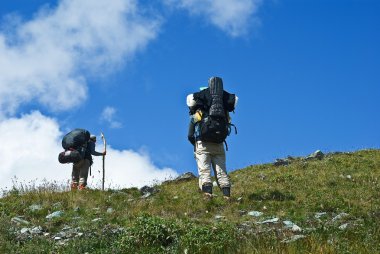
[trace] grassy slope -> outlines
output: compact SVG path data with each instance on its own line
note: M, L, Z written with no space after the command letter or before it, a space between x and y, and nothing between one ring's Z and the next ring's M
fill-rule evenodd
M20 196L16 191L0 200L1 223L3 227L0 231L0 253L78 253L133 253L182 252L186 249L191 253L224 252L259 253L380 253L380 150L365 150L353 153L329 155L322 160L308 161L297 159L287 166L275 167L271 164L252 166L231 173L233 198L230 202L224 200L219 190L215 188L216 197L210 201L205 201L197 188L197 180L177 183L169 183L157 186L160 191L147 199L141 199L139 192L135 189L102 192L98 191L77 192L56 192L52 190L34 190ZM12 217L21 215L35 226L41 226L44 231L53 235L65 226L80 227L84 235L71 240L61 246L48 237L39 236L24 240L16 239L16 234L11 232L23 228L10 222ZM303 229L303 233L295 233L284 228L281 221L291 220ZM278 216L280 223L260 226L254 222ZM50 221L44 218L49 213L58 210L64 211L64 216ZM287 244L280 242L295 234L303 234L306 238ZM260 211L264 213L260 218L254 218L241 211ZM332 222L333 217L343 212L349 215L336 222ZM28 206L39 203L43 208L38 211L31 211ZM317 212L328 213L320 219L314 218ZM120 227L126 228L121 234L111 230ZM343 231L337 227L348 222L348 227ZM92 222L94 218L102 218L101 222ZM114 208L112 213L105 212L110 207ZM221 219L215 219L216 215L225 216Z

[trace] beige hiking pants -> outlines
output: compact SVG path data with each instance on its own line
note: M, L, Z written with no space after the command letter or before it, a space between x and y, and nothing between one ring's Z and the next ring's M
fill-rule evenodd
M87 185L87 181L89 170L91 164L89 160L88 159L84 159L76 163L73 164L72 175L72 183L81 184L82 184L85 186Z
M199 176L199 188L202 189L202 185L212 185L211 174L211 167L213 168L215 177L216 177L218 186L221 188L226 187L230 187L230 180L227 174L226 169L226 159L224 147L224 143L213 143L207 142L197 141L195 145L195 157L197 164Z

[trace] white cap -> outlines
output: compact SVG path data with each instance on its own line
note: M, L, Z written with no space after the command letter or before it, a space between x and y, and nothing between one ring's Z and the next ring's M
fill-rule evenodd
M188 107L192 107L196 105L196 100L195 102L193 94L189 94L187 97L187 105Z
M96 135L90 135L90 139L92 140L96 140Z

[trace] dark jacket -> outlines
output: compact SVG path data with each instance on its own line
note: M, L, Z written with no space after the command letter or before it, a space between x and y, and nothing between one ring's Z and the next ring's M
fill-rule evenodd
M95 150L95 142L94 142L91 140L89 140L87 144L86 154L85 155L85 159L88 159L91 163L92 164L93 162L92 155L97 156L101 156L104 154L96 151Z

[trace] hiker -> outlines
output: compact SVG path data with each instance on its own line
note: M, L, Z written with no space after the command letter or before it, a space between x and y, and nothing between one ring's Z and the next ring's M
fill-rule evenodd
M90 168L93 163L92 155L97 156L104 156L106 155L106 151L102 152L102 153L95 151L96 140L96 136L94 135L90 135L85 152L84 158L78 162L74 163L73 162L72 175L72 179L71 190L75 190L77 189L82 190L86 188L88 175L89 171Z
M191 94L187 97L187 104L189 108L191 117L188 134L188 139L194 147L194 153L198 169L199 179L199 188L207 198L211 198L213 185L211 178L211 168L213 168L217 183L222 192L225 199L229 199L231 194L231 182L226 170L226 158L224 144L226 144L225 139L230 133L232 124L230 122L229 112L234 110L237 100L236 96L223 90L223 83L221 78L217 77L211 77L208 82L208 88L205 88L199 92Z

